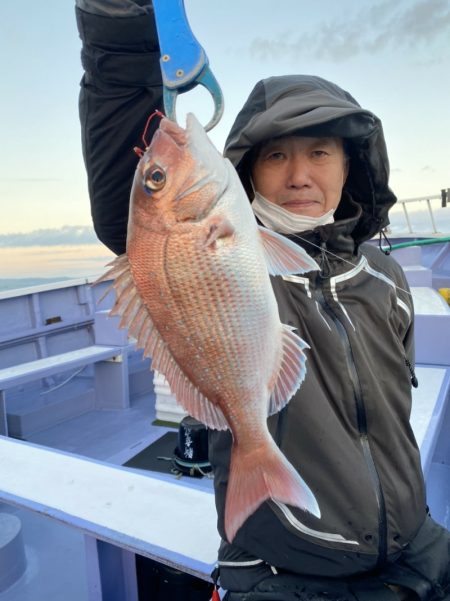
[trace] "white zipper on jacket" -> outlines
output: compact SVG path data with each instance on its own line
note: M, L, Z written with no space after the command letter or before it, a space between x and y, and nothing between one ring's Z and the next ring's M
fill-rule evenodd
M360 437L360 441L369 475L372 481L372 485L378 509L378 564L382 565L385 560L387 552L387 520L386 509L383 490L381 486L381 481L372 453L368 437L367 422L364 401L361 390L361 386L348 334L341 320L327 301L324 295L323 280L319 274L317 277L316 294L318 297L319 303L335 324L337 331L342 343L348 369L348 373L353 389L357 415L357 425ZM342 276L335 276L342 278L347 274L342 274Z

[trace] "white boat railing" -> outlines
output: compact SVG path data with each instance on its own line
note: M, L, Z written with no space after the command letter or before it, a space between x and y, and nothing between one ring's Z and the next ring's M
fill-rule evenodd
M422 203L426 204L431 224L431 233L438 234L439 232L433 210L432 201L440 200L442 208L446 207L449 202L450 204L450 188L442 189L440 194L403 199L397 200L397 205L402 207L407 226L407 234L415 234L408 209L409 205L413 204L415 208Z
M33 444L0 436L0 472L2 476L0 491L0 502L24 510L28 510L69 526L85 536L85 551L88 576L86 601L138 601L134 555L139 554L207 581L215 563L220 539L216 529L216 512L212 490L205 490L191 484L155 475L149 475L127 468L115 466ZM110 581L114 583L115 592L111 592Z

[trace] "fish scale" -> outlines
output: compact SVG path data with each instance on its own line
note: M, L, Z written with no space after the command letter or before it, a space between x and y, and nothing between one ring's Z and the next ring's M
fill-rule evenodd
M241 383L255 378L254 374L261 374L263 357L257 351L257 347L260 343L261 331L256 325L262 320L268 322L268 316L258 309L263 303L258 301L257 294L253 292L253 307L247 303L240 293L240 287L236 285L237 276L227 258L219 259L220 250L200 253L190 250L183 237L172 236L166 250L166 268L171 275L167 280L173 283L170 289L177 290L177 307L184 317L187 329L195 341L195 345L204 349L200 363L196 368L197 373L202 373L202 368L209 370L208 390L198 386L211 401L226 389L227 395L233 399L245 390ZM193 275L187 279L192 283L187 289L179 286L176 274L180 272ZM245 353L239 353L241 364L236 363L237 352L234 346L250 340ZM249 324L253 324L249 336L241 337L244 330ZM167 339L170 348L174 348L180 342ZM241 307L241 313L232 310L232 306ZM172 264L176 265L176 269L172 269ZM248 310L242 310L246 305Z

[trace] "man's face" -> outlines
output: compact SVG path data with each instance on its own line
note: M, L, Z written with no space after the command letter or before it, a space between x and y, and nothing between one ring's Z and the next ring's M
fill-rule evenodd
M254 188L268 200L294 213L312 217L318 217L337 207L340 201L343 187L348 173L347 161L344 152L341 138L321 138L297 136L287 136L268 141L263 145L253 166L252 177Z

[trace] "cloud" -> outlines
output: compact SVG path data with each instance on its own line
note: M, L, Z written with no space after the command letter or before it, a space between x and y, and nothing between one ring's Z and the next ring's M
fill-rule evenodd
M403 6L388 0L371 6L364 6L351 16L341 17L320 24L315 31L296 34L290 31L285 32L274 38L256 37L250 43L249 51L253 58L261 60L274 59L283 56L289 56L296 59L300 56L336 62L344 61L357 55L378 53L390 48L396 49L400 48L415 49L419 45L428 46L450 33L450 6L447 0L422 0Z
M430 165L426 165L422 167L421 171L426 172L434 173L436 170Z
M54 229L40 229L25 233L21 232L0 235L0 248L15 247L46 246L96 244L98 241L92 227L86 226L63 226L62 228Z

